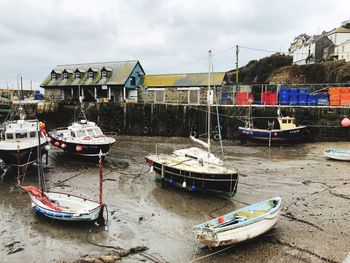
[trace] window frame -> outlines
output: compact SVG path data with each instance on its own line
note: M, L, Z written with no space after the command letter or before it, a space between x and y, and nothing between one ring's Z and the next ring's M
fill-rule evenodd
M193 105L199 105L200 103L200 89L198 88L189 88L188 91L188 104ZM191 92L197 92L197 102L194 103L190 101L191 96Z
M162 89L163 90L155 90L154 93L154 103L157 104L165 103L166 95L166 91ZM157 97L158 99L157 95L158 93L163 94L162 99L162 101L157 101Z

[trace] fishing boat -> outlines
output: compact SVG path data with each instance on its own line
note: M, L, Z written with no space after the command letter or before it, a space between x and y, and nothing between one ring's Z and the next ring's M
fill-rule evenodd
M37 120L26 120L24 116L21 112L21 108L19 108L20 114L20 119L13 121L8 121L4 123L1 129L0 152L0 157L6 165L12 166L19 167L30 165L37 161L37 150L40 149L46 156L49 149L49 146L46 137L43 133L41 128L37 124ZM40 148L38 142L38 135L41 139Z
M162 185L165 186L166 184L173 185L193 191L207 191L232 196L237 192L238 178L238 171L234 168L226 165L211 152L210 133L210 125L211 121L210 116L210 109L211 103L210 99L211 89L210 85L211 53L209 53L209 66L207 99L208 119L208 134L207 143L192 136L189 137L195 142L206 148L206 150L194 147L176 150L171 153L173 154L160 154L156 145L156 154L152 154L145 157L147 164L151 167L151 171L155 172L156 176L160 177Z
M350 161L350 150L342 150L330 149L325 151L324 150L324 155L328 158L336 160L345 161Z
M272 144L295 143L298 143L306 141L310 139L310 132L306 126L297 126L295 123L295 118L287 116L286 117L278 116L277 119L279 125L279 129L274 129L274 122L269 122L268 129L260 129L254 128L252 121L248 121L245 127L238 127L239 138L242 143L249 141L262 142L268 143L269 147Z
M277 222L281 210L282 202L280 197L276 197L271 199L254 204L237 210L201 224L194 226L194 233L199 241L209 247L215 247L234 244L252 239L269 231Z
M111 146L115 143L115 139L111 137L107 137L98 126L94 122L88 121L85 119L81 119L67 127L54 129L48 132L48 139L52 145L68 153L91 157L98 157L101 150L104 156L109 153Z

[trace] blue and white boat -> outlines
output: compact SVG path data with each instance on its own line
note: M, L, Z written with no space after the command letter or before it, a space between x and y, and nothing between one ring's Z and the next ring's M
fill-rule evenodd
M324 150L324 155L327 157L331 159L345 161L350 161L350 150L342 150L330 149L325 151Z
M237 210L201 224L194 226L194 232L198 240L209 247L215 247L229 245L249 240L254 238L270 230L277 223L282 205L282 201L280 197L275 197Z

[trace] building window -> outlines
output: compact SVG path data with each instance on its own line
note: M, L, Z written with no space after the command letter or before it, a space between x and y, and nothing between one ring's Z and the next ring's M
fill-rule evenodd
M165 103L165 91L161 90L163 91L155 91L155 103Z
M91 70L88 74L88 76L90 79L93 78L93 72Z
M342 52L344 52L344 46L342 46Z
M67 79L68 77L68 73L66 71L63 75L64 79Z
M104 69L101 73L102 77L105 78L107 77L107 71L105 70Z
M132 76L131 78L130 76L130 84L131 86L135 86L136 84L136 78Z
M54 81L56 79L56 75L57 74L53 73L52 72L51 77Z
M200 100L200 90L195 90L192 89L188 90L188 103L191 104L199 104Z
M80 72L76 72L75 74L75 78L79 79L80 77Z

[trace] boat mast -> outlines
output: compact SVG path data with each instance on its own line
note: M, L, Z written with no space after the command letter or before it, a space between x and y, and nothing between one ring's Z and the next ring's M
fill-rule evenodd
M211 128L211 119L210 98L211 92L210 81L211 75L210 77L211 67L211 50L208 51L209 59L209 63L208 78L208 82L207 99L207 111L208 117L207 115L208 136L208 157L210 156L211 148L210 140L211 132L210 134Z

